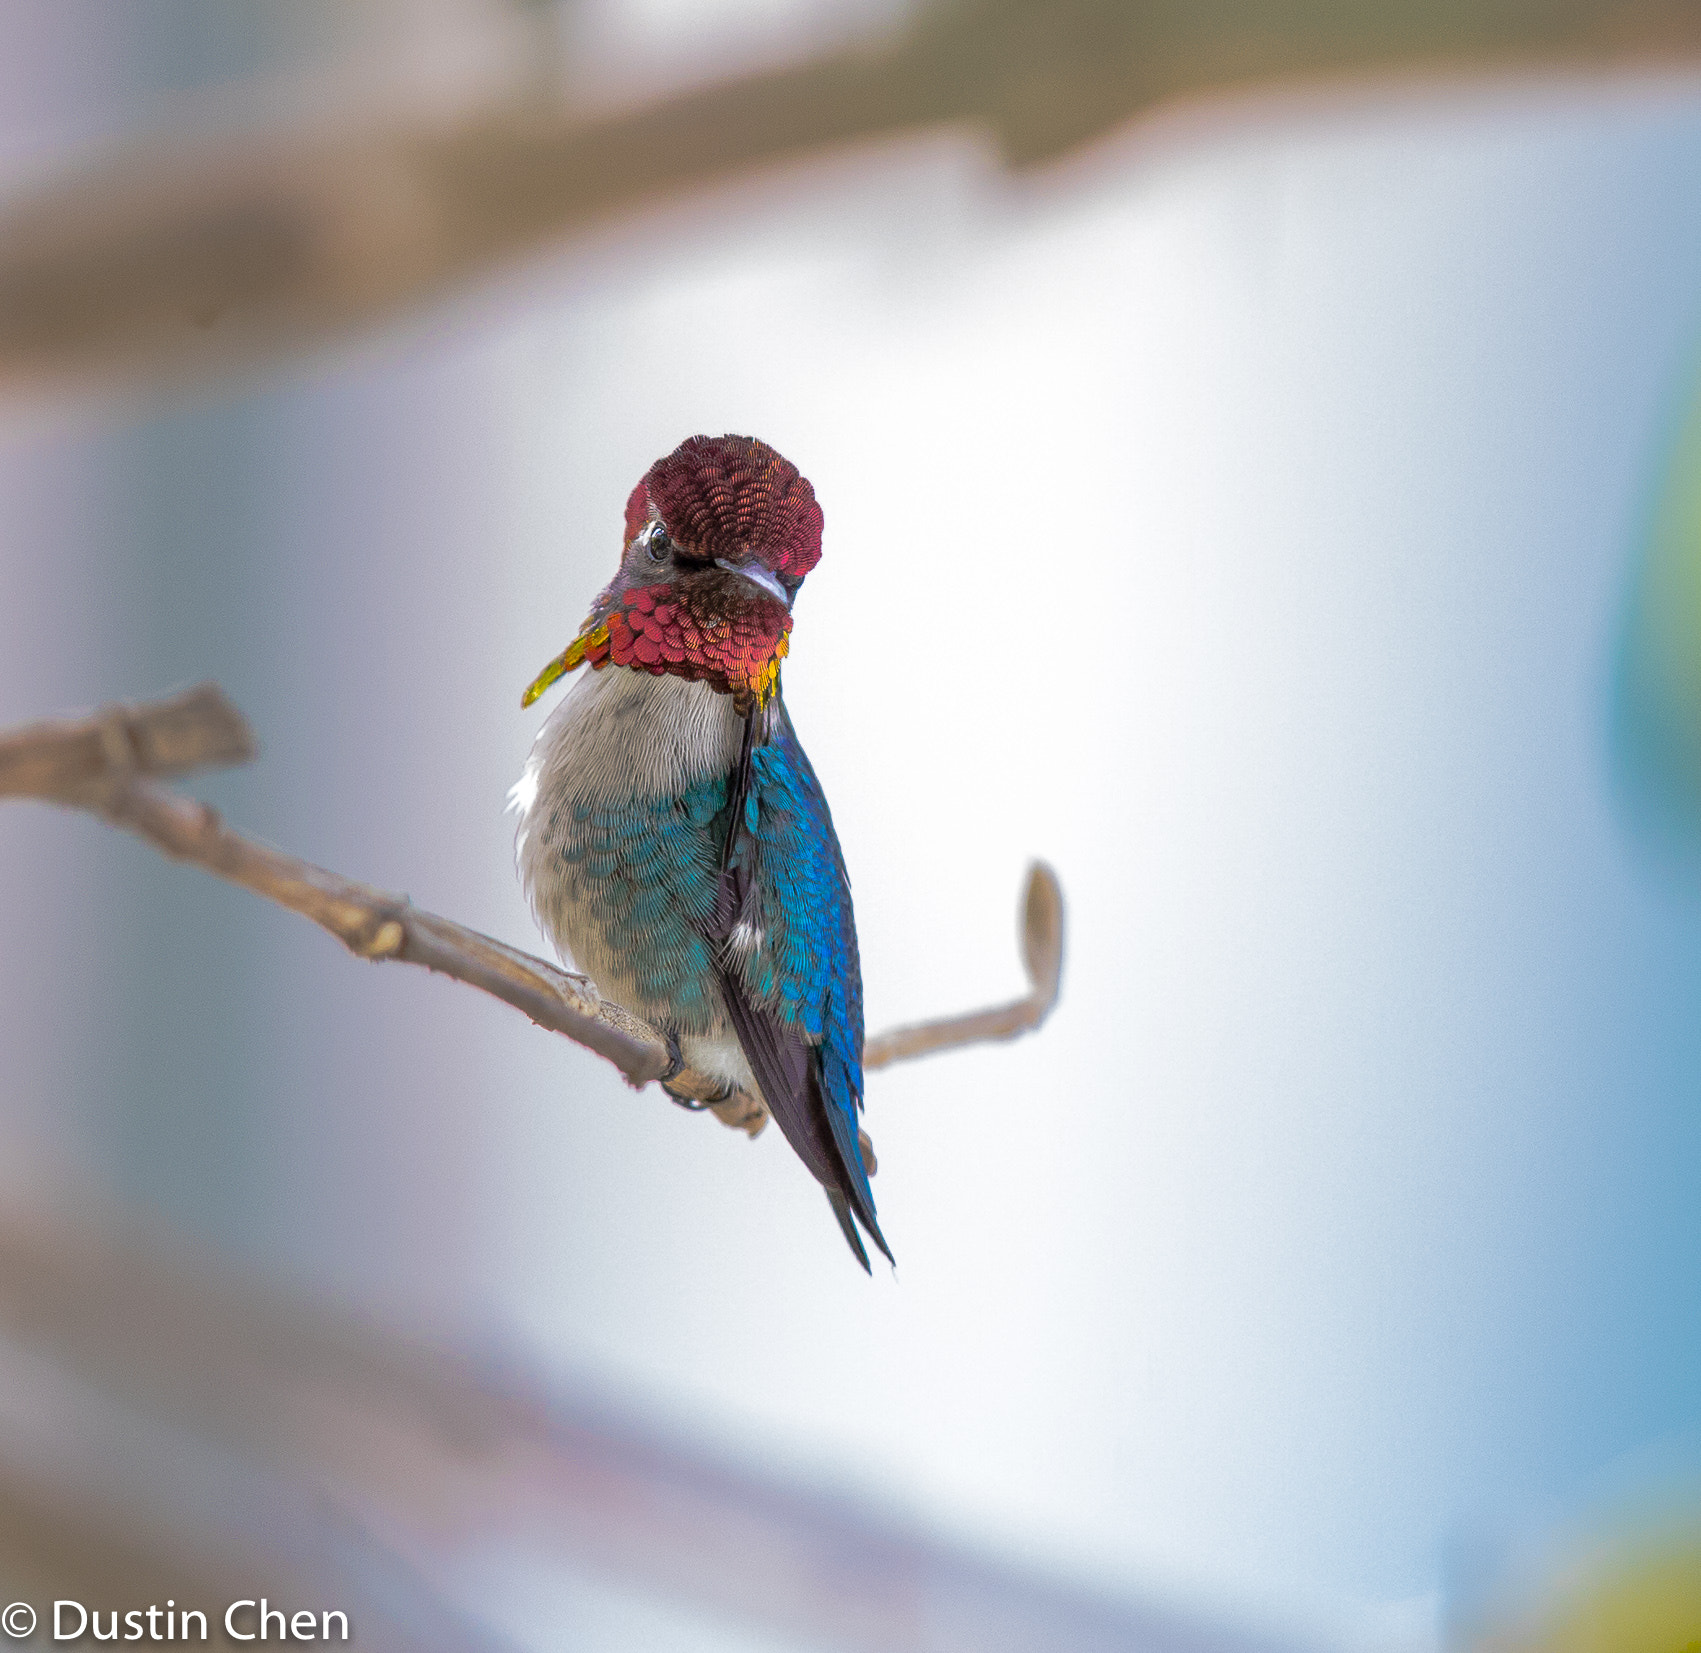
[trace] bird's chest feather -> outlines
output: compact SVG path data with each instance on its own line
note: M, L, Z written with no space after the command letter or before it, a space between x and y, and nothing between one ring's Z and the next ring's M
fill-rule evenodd
M554 941L606 993L639 1013L689 1029L707 1030L719 1021L714 949L707 940L726 835L728 796L742 736L742 721L729 698L699 683L612 667L585 674L545 723L512 798L521 820L516 848L522 879L540 922Z

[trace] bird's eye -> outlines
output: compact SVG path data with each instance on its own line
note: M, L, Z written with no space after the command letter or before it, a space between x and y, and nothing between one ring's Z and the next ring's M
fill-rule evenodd
M652 529L647 539L646 550L651 561L659 563L666 560L671 550L671 543L666 533L658 527Z

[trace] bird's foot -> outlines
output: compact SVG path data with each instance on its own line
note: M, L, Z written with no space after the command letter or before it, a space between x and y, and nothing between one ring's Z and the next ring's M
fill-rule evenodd
M659 1081L664 1092L675 1105L692 1112L712 1111L722 1123L754 1137L763 1129L770 1115L758 1094L748 1092L729 1082L711 1088L704 1075L689 1070L688 1064L683 1061L677 1037L671 1034L666 1036L672 1060L668 1070ZM677 1088L673 1081L683 1076L690 1091Z
M660 1081L665 1092L674 1103L690 1111L702 1111L714 1108L727 1102L734 1093L735 1087L730 1084L725 1085L717 1091L708 1095L687 1095L674 1090L668 1082L668 1077ZM675 1074L683 1069L675 1069Z

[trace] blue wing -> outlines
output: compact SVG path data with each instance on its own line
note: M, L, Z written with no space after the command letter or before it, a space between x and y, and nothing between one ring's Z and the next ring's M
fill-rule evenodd
M879 1228L856 1126L862 1093L863 1014L860 969L849 883L825 796L778 697L753 714L736 783L716 929L727 939L722 981L729 1016L774 1118L797 1153L823 1186L855 1255L869 1266L855 1223L859 1222L890 1261L893 1256Z

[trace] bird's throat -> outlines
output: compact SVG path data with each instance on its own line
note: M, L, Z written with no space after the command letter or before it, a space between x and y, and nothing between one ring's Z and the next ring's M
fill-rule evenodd
M528 707L561 677L585 663L598 670L610 665L707 684L719 693L732 695L742 709L767 703L777 689L781 663L788 653L792 617L778 602L757 602L727 614L702 614L680 598L675 587L662 585L625 592L619 607L602 619L593 617L565 651L545 668L526 691L521 704Z

